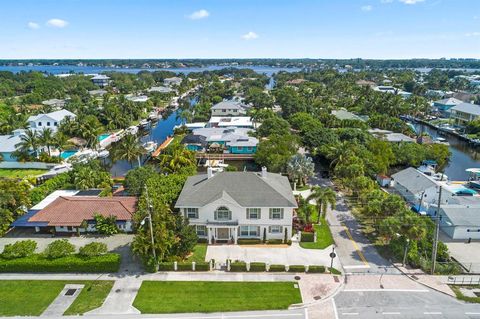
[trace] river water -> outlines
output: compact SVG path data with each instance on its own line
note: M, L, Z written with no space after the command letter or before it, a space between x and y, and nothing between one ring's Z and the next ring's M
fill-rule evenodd
M445 173L451 181L467 180L469 174L464 171L468 168L480 168L480 157L479 150L472 147L463 141L453 136L447 135L442 137L448 140L450 152L452 153L448 167L445 169ZM420 132L423 128L423 132L427 132L433 138L439 137L438 131L428 126L421 124L414 124L416 131Z

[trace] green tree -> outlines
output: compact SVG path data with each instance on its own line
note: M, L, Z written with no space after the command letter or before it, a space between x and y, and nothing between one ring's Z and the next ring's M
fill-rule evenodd
M110 152L113 161L124 160L128 161L133 169L133 162L141 159L140 158L145 152L144 148L138 144L136 135L131 134L127 134L118 142L113 145Z
M314 176L314 172L315 166L313 161L311 157L308 157L302 154L296 154L288 161L286 169L287 173L292 181L297 182L301 185L305 184L308 177Z
M54 138L52 129L48 128L41 129L38 135L38 143L41 145L46 147L47 149L48 155L51 156L51 147L54 143Z
M317 223L319 223L321 218L325 218L328 207L334 209L336 204L336 193L330 187L324 187L316 186L311 189L311 194L307 198L307 203L311 200L315 200L318 213L318 218Z
M38 157L39 140L37 132L34 130L26 130L20 137L21 141L18 145L19 149L23 152L30 153L32 150L36 157L37 155Z
M132 170L129 170L126 175L124 184L126 188L128 193L131 195L137 196L141 194L145 186L148 179L154 177L158 175L153 166L147 165L148 166L138 167Z
M96 231L100 234L107 235L113 235L118 233L119 231L116 221L116 216L112 215L106 217L98 213L96 213L95 215L94 213L95 227Z
M298 144L297 138L291 134L282 136L278 135L273 135L259 143L257 151L254 156L255 162L261 166L266 166L271 172L280 172L284 170L291 157L297 152Z

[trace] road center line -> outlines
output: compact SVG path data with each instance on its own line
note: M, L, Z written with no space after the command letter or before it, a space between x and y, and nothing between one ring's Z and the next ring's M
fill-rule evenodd
M427 315L440 315L443 313L441 312L425 312L422 314Z
M382 312L383 315L399 315L402 313L398 312Z
M352 316L358 315L360 313L342 313L342 315L347 316L351 315Z
M465 315L480 315L480 312L466 312Z
M345 228L346 233L353 245L358 255L365 265L369 265L366 259L363 254L360 250L356 242L353 238L348 228L344 225L343 224L344 230Z

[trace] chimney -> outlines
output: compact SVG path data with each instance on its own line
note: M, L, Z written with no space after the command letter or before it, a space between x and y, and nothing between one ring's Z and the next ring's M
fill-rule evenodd
M267 178L267 169L264 165L262 168L261 175L262 178Z
M209 180L212 176L213 178L214 173L213 175L213 171L212 167L209 166L207 169L207 177Z

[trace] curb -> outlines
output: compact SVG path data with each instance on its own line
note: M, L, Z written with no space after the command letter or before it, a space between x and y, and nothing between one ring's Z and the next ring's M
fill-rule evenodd
M399 270L402 274L411 280L423 286L431 289L441 293L447 296L451 297L456 298L456 297L436 288L432 287L429 285L420 281L416 280L413 278L408 274L404 272L394 264L393 264L395 268ZM452 292L453 294L453 291Z

